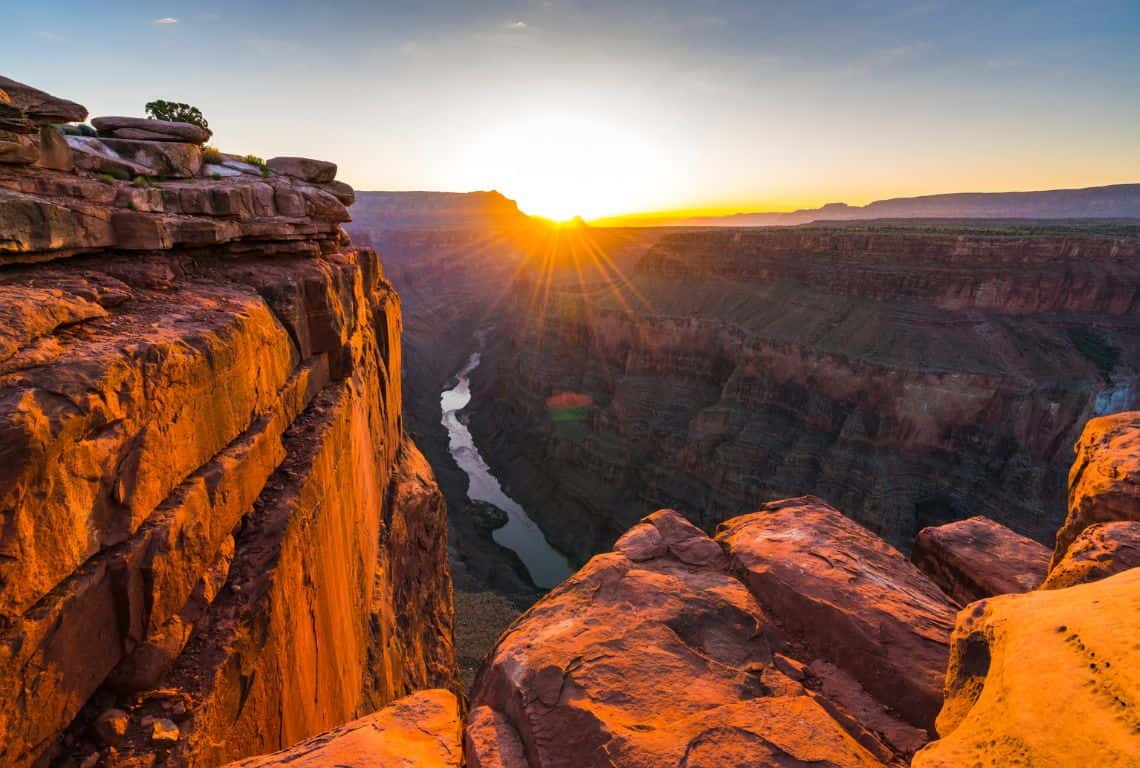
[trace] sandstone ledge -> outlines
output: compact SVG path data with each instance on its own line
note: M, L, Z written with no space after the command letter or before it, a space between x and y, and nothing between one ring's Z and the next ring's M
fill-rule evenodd
M277 753L231 763L225 768L273 768L278 765L293 768L441 768L458 768L461 764L461 721L455 696L448 691L432 690L418 693L399 700L379 711L321 734Z

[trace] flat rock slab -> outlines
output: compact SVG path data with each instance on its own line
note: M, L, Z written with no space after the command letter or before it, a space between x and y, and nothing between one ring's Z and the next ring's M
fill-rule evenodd
M0 76L0 90L8 96L8 103L24 111L28 119L35 124L41 125L57 123L81 122L87 118L87 111L85 107L75 102L53 96L45 92L6 77Z
M225 768L273 768L277 766L292 768L459 768L462 761L461 740L461 722L456 698L451 692L436 689L419 692L399 700L372 714L318 735L273 754L249 758L228 764Z
M758 512L728 520L720 526L716 537L730 555L734 568L765 611L781 625L786 643L804 646L813 656L829 661L845 671L879 701L892 707L902 719L920 728L931 729L941 704L949 637L958 607L898 551L818 498L804 497L765 504Z
M959 614L953 637L946 698L937 726L941 738L915 755L914 768L1094 766L1101 768L1135 768L1140 750L1140 716L1136 707L1140 682L1140 568L1093 583L1065 589L995 597L974 603Z
M196 144L201 144L209 140L212 135L211 131L191 123L131 117L107 116L94 118L90 123L102 134L114 138L185 142Z
M1051 553L1046 547L986 517L978 516L965 520L923 529L917 536L910 559L945 592L963 605L976 600L1001 594L1026 592L1039 587L1047 572Z
M337 171L337 164L330 162L299 157L274 157L267 161L266 165L273 171L277 173L290 176L314 183L328 183L334 181Z

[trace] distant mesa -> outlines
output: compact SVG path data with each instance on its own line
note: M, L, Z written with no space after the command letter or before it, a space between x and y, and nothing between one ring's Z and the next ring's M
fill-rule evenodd
M840 202L829 203L819 208L782 212L746 212L720 216L643 218L644 225L667 226L706 226L729 227L791 226L823 221L861 221L877 219L1122 219L1140 217L1140 184L1119 184L1086 188L1020 192L973 193L952 193L880 200L859 207Z

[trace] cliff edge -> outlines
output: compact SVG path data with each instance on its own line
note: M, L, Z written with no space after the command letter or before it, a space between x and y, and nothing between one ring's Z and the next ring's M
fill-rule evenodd
M298 158L242 159L199 146L209 134L189 125L123 118L95 119L98 135L81 135L52 124L85 119L83 107L5 79L0 98L0 728L0 764L15 766L39 764L208 765L281 748L424 687L456 687L445 507L430 468L402 429L400 302L372 249L354 247L341 229L353 191L335 180L336 165Z

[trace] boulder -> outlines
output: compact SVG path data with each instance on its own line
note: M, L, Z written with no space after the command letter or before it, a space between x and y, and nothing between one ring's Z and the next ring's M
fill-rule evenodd
M226 768L344 768L459 768L462 762L460 719L457 700L452 693L439 689L422 691L401 699L370 715L332 729L276 753L230 763Z
M88 114L86 108L77 103L53 96L45 92L6 77L0 76L0 89L6 93L10 104L24 111L30 121L37 125L85 121Z
M314 183L329 183L335 179L337 171L337 164L330 162L299 157L274 157L267 161L266 165L274 172Z
M346 206L350 206L354 203L356 198L354 189L346 183L339 181L333 181L322 185L323 188L335 197Z
M211 138L212 132L195 124L190 123L131 117L107 116L92 119L91 124L103 135L113 138L181 142L196 144L203 144Z
M957 607L940 589L895 549L818 498L806 497L768 503L755 513L731 519L720 526L716 537L730 556L734 568L764 610L779 625L785 646L803 649L798 656L824 659L846 672L882 704L891 707L903 720L917 727L931 729L941 704L949 638Z
M1027 592L1039 586L1047 571L1051 552L1046 547L986 517L977 516L940 526L925 528L918 533L910 559L945 592L961 604L1000 594Z
M105 146L134 163L153 169L153 173L174 178L189 178L197 175L202 165L202 154L197 144L168 141L150 141L103 138L99 139Z
M727 561L717 544L675 512L664 509L648 516L618 541L614 552L593 557L581 570L543 598L503 634L476 681L464 740L470 768L610 768L774 766L880 766L894 759L894 753L825 700L776 668L771 651L771 622L741 581L726 570Z
M1063 560L1069 547L1085 528L1094 523L1121 520L1140 521L1140 412L1124 412L1089 420L1075 448L1077 455L1069 475L1068 513L1064 525L1058 533L1050 568L1054 568Z
M1140 567L1140 522L1128 521L1118 521L1107 523L1095 523L1084 530L1069 547L1061 561L1051 569L1041 589L1057 589L1098 580L1131 568Z
M951 657L946 684L946 701L936 724L941 738L915 755L914 768L1002 767L1007 766L1133 768L1140 753L1140 720L1136 699L1140 679L1140 568L1093 583L1064 589L994 597L971 604L959 614L951 642Z

